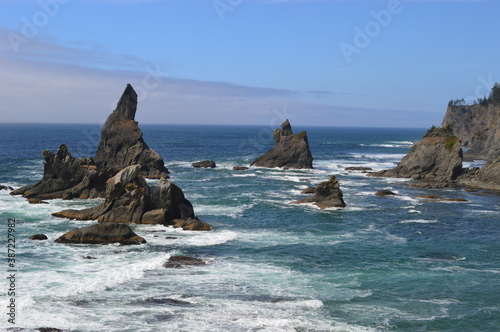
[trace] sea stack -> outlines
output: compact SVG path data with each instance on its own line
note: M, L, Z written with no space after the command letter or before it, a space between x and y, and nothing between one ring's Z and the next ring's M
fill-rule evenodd
M456 180L462 174L462 162L463 158L461 142L449 129L441 128L431 128L423 137L423 138L412 147L410 151L395 168L374 173L371 175L383 177L409 178L417 180L429 180L434 182L436 186L445 185Z
M345 207L346 204L343 199L343 194L340 188L339 182L333 174L327 181L322 182L317 186L315 190L315 194L313 196L294 202L297 204L308 203L312 203L322 209L336 207Z
M106 121L101 131L101 139L94 159L98 168L112 168L116 173L126 167L133 165L141 165L140 175L144 177L155 178L168 177L169 171L164 165L163 159L159 156L157 152L149 148L143 138L143 134L135 120L135 116L137 108L137 94L131 85L128 83L115 109Z
M274 129L274 135L275 147L270 150L255 160L251 165L252 166L275 168L280 167L286 169L312 169L313 158L308 143L307 132L305 131L298 134L293 134L292 128L289 121L287 120L281 125L281 129Z
M105 201L96 207L80 210L66 210L52 214L53 216L81 220L97 220L101 223L115 222L126 223L149 224L178 225L179 220L189 220L189 224L193 224L197 221L196 225L191 226L190 230L205 230L210 229L210 225L200 221L195 217L192 204L186 199L182 190L171 182L163 178L154 186L149 186L140 175L141 165L134 165L125 168L107 181Z
M115 174L108 169L102 169L98 170L92 157L82 158L76 158L71 155L66 144L61 144L56 153L46 150L41 151L45 160L43 177L38 183L20 188L11 192L12 195L23 195L23 197L35 199L50 199L61 198L65 199L80 198L95 198L103 196L106 188L106 180Z

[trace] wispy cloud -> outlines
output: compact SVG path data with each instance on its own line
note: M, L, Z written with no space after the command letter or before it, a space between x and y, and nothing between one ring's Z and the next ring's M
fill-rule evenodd
M409 126L417 126L422 117L409 112L368 109L331 105L331 98L343 93L323 90L297 91L282 89L246 86L225 82L216 82L170 77L165 69L144 59L129 55L112 54L98 45L85 45L79 48L57 45L44 41L32 40L20 54L13 53L7 40L0 38L0 59L2 66L0 73L0 98L2 102L2 122L98 123L103 121L115 107L116 102L126 83L130 83L137 89L140 99L140 110L138 120L144 123L246 124L266 124L273 115L273 109L284 107L297 116L297 121L304 125L374 125L404 125L406 118ZM156 81L152 80L151 70L155 71ZM0 34L6 34L6 30L0 30Z

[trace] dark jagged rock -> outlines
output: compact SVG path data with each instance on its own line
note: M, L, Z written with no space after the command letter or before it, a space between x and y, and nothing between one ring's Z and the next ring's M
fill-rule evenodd
M14 189L14 188L10 186L0 185L0 190L8 190L13 191Z
M298 134L293 134L291 126L287 119L281 126L281 129L275 129L274 134L275 147L255 160L251 165L252 166L275 168L276 167L281 167L287 169L312 169L313 158L308 143L307 133L304 131Z
M101 140L98 147L95 158L95 162L98 168L111 168L116 172L126 167L133 165L140 165L141 169L140 176L155 178L167 177L169 172L165 166L162 158L153 150L148 147L143 138L143 134L135 120L135 115L137 108L137 94L130 84L128 84L119 101L116 108L108 118L101 131Z
M384 190L379 190L374 194L377 196L384 196L397 195L397 194L389 190L383 189Z
M130 240L134 240L142 243L146 243L146 240L133 232L128 225L121 223L104 223L100 224L96 224L91 226L74 229L66 233L54 241L60 243L89 244L104 244L117 243Z
M214 168L216 167L216 163L215 162L210 160L205 160L207 161L202 161L194 163L191 165L195 168Z
M49 238L44 234L36 234L32 236L28 239L33 240L46 240Z
M141 167L137 164L124 169L107 181L106 198L104 202L98 206L82 210L66 210L52 214L55 216L81 220L92 220L97 219L100 223L113 222L147 224L155 224L172 225L176 219L187 220L195 217L192 205L185 197L183 191L173 183L163 178L155 185L150 187L143 178L139 176Z
M233 170L238 171L244 171L250 169L247 167L239 166L235 166L234 165Z
M168 177L168 172L161 157L147 146L142 137L142 133L134 119L137 107L137 95L131 86L128 84L114 111L108 118L101 132L101 140L95 158L75 158L70 154L66 145L61 144L55 154L45 149L42 153L45 160L44 173L43 177L38 183L20 188L10 193L14 195L22 195L28 198L48 199L61 198L65 199L80 198L91 198L104 197L106 186L106 181L124 168L131 165L141 165L140 175L146 177Z
M305 203L312 203L322 209L326 208L335 207L345 207L346 205L343 199L343 195L338 181L335 176L331 176L328 181L321 182L316 188L315 193L313 196L294 202L298 204Z
M430 180L443 183L455 181L462 172L462 161L463 157L462 152L461 143L459 139L447 130L442 128L435 128L428 131L424 137L412 147L410 151L401 161L396 168L373 173L374 176L386 177L409 178L417 180Z
M181 268L184 266L194 266L205 265L206 263L202 260L185 256L173 256L169 258L169 259L163 266L166 268Z
M48 150L44 150L42 154L45 160L43 177L38 183L20 188L11 192L12 195L22 195L27 198L42 199L48 199L61 198L65 199L80 198L90 198L103 197L105 190L105 186L106 180L114 174L106 169L98 170L92 158L75 158L69 152L66 144L61 144L55 154Z

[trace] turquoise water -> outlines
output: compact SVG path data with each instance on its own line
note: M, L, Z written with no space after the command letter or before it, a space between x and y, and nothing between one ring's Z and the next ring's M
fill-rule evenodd
M148 241L147 245L129 247L56 244L52 241L68 230L94 223L53 218L50 213L67 208L82 208L98 204L99 200L55 200L43 205L29 205L21 198L0 190L0 218L5 239L7 218L16 218L17 252L16 328L52 327L74 331L454 331L498 331L500 324L499 302L500 270L500 196L454 189L418 189L405 187L406 180L371 178L362 173L344 171L348 166L367 166L377 170L393 167L426 130L422 129L328 128L294 128L295 132L307 129L315 170L299 171L255 168L242 172L232 171L233 166L246 166L272 146L272 127L141 125L146 142L163 157L175 183L183 189L199 217L214 227L212 232L187 232L161 226L132 225L133 229ZM99 139L99 127L92 125L0 125L0 184L17 187L38 181L43 173L42 149L56 150L59 144L66 143L74 156L94 155ZM334 173L340 181L347 207L343 209L320 210L313 206L289 204L303 197L301 190L325 180ZM203 259L208 265L182 269L166 269L161 266L170 256L179 254ZM464 198L468 202L430 202L415 196L428 194L449 198ZM190 163L211 158L219 165L216 169L193 169ZM377 197L373 194L380 189L390 189L400 195L391 197ZM47 234L49 241L30 241L27 237L37 233ZM9 297L3 290L1 307L6 308ZM13 327L3 315L0 328ZM4 259L3 272L9 269Z

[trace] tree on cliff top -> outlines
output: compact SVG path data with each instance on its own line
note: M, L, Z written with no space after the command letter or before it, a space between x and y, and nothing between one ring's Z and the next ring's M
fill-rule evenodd
M497 82L492 88L489 99L490 99L490 103L498 105L500 105L500 83Z

